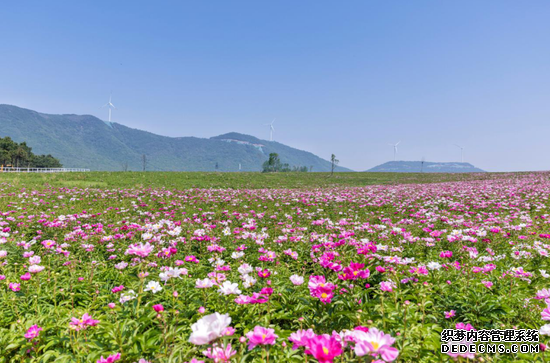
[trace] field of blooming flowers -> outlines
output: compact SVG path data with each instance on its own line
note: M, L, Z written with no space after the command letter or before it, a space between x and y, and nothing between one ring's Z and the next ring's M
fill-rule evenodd
M545 352L534 355L506 354L452 356L440 352L440 332L444 329L540 329L541 343L548 343L550 312L550 265L547 257L550 252L550 174L538 173L513 176L503 175L459 182L291 189L202 189L23 186L20 181L0 183L0 362L353 362L518 361L544 361Z

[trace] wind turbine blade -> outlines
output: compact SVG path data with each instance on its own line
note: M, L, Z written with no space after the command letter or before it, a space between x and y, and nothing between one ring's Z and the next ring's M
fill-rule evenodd
M394 145L396 145L396 146L400 144L401 141L400 141Z
M271 123L272 126L274 122L275 122L276 118L274 118Z

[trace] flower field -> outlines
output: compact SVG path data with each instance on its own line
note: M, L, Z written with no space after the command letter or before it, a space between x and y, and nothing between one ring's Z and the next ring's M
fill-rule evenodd
M353 187L238 189L30 186L8 181L0 185L0 362L343 362L544 361L550 326L550 250L549 173L501 175L475 180L422 184L376 185ZM476 330L491 329L535 329L540 332L541 353L447 354L440 351L442 329Z

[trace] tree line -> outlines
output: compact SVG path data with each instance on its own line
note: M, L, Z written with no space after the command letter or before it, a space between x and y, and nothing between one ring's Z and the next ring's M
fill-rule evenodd
M62 167L60 161L51 155L37 155L32 152L32 148L27 145L26 142L18 143L14 141L9 137L0 138L0 165L6 166L19 167L46 168L57 168Z

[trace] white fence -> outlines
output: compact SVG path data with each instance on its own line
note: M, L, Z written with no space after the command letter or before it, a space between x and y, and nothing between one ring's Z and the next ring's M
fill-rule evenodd
M36 168L14 167L6 167L0 166L0 172L11 172L34 173L45 173L80 172L89 172L91 169L75 168Z

